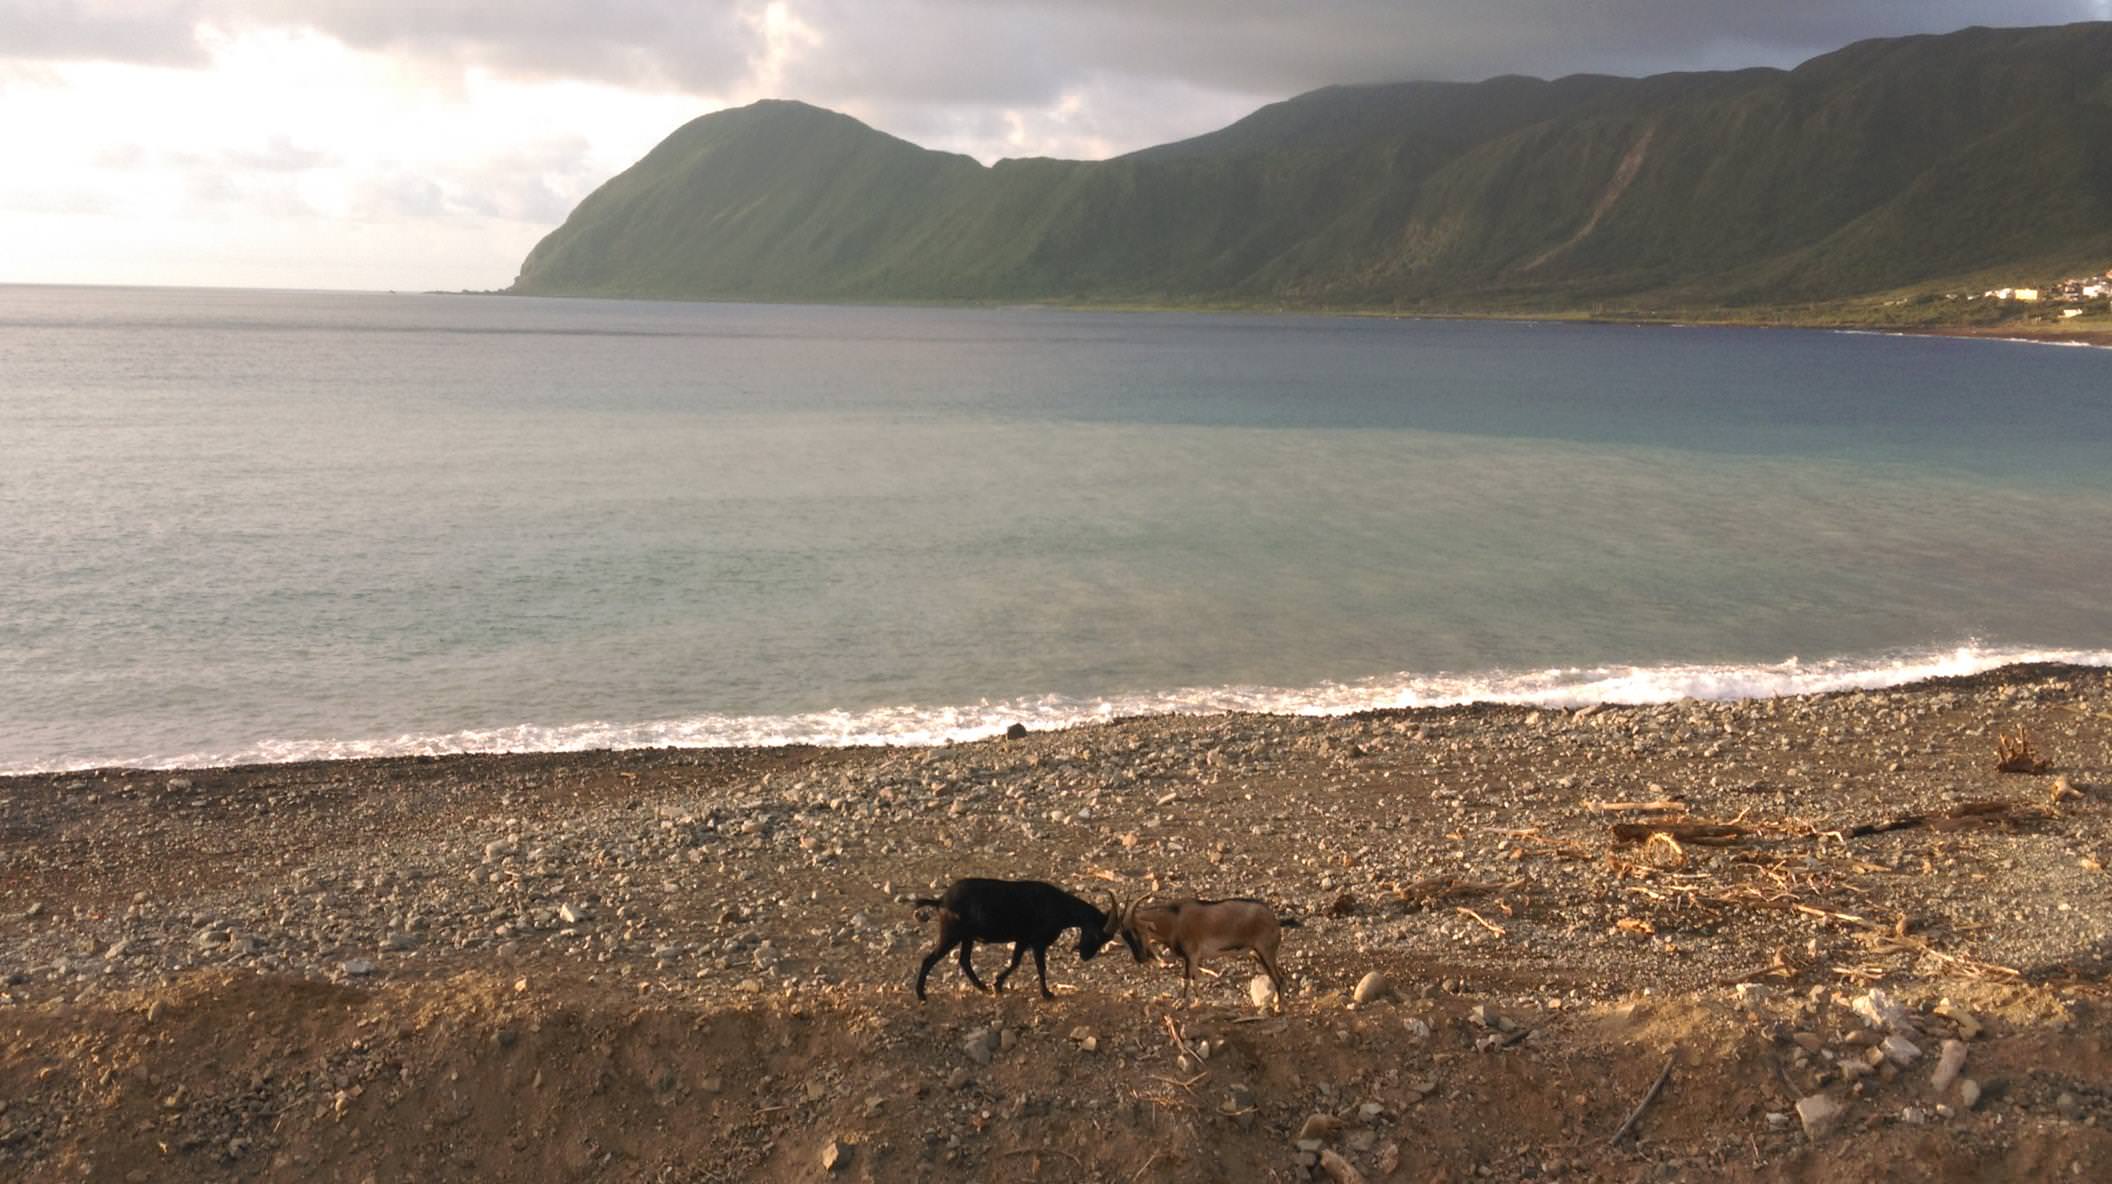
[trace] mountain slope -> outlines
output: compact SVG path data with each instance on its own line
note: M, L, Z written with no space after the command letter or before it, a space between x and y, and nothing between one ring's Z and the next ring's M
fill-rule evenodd
M987 168L966 157L929 151L805 104L773 101L695 119L588 198L526 258L514 292L742 299L1017 300L1268 303L1425 308L1566 307L1606 300L1746 304L1848 297L2006 266L2097 264L2112 256L2112 23L1865 41L1788 71L1762 69L1624 79L1599 76L1325 88L1267 107L1218 132L1101 162L1005 161Z

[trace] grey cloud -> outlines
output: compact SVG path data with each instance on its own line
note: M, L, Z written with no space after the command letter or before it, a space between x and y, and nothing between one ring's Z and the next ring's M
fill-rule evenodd
M795 9L829 39L825 50L799 63L788 77L796 97L1021 103L1047 100L1089 72L1184 82L1201 87L1282 96L1328 83L1434 79L1473 80L1497 74L1635 73L1751 65L1786 65L1865 37L1958 29L1973 23L2023 25L2093 19L2108 15L2102 0L1426 0L1294 3L1253 0L1001 0L904 0L881 6L854 0L796 0Z
M33 61L111 60L160 65L198 65L207 60L193 33L203 8L202 0L0 0L0 59Z
M2037 24L2112 17L2104 0L1115 0L783 0L824 42L783 74L783 93L820 102L901 100L1002 106L1043 101L1093 76L1149 78L1252 94L1282 95L1328 83L1423 78L1472 79L1499 73L1639 72L1752 64L1785 64L1863 37L1954 29L1969 24ZM162 63L200 60L193 28L307 27L359 47L528 74L722 93L747 81L764 48L758 22L764 0L113 0L0 0L0 57L23 59L99 58Z
M1497 74L1634 73L1757 65L1785 66L1864 37L1947 31L1975 23L2016 25L2112 18L2112 0L779 0L817 42L773 60L764 28L762 0L0 0L0 60L106 59L169 64L202 61L196 29L306 28L443 73L477 66L516 76L583 79L725 99L764 93L845 109L908 139L994 156L1022 137L1034 151L1124 150L1208 130L1259 104L1328 83L1426 79L1472 80Z

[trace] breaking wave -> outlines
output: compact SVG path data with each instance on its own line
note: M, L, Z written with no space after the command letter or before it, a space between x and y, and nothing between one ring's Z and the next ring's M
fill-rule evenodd
M461 753L554 752L667 747L933 745L991 737L1018 722L1038 732L1139 715L1241 712L1330 716L1377 709L1449 706L1479 702L1553 707L1733 700L1894 687L1931 678L1969 675L2020 662L2112 667L2112 650L2038 649L1967 644L1953 648L1898 652L1872 657L1741 665L1710 664L1614 665L1458 674L1401 674L1300 688L1226 686L1084 698L1050 695L955 706L900 706L768 716L713 715L630 723L594 721L551 726L529 725L354 740L270 740L230 751L147 757L118 763L153 769L200 768L243 764ZM56 771L112 761L59 763L15 772Z

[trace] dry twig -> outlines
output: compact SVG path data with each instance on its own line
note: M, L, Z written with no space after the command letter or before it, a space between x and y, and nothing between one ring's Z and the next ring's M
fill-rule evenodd
M1506 937L1506 930L1483 917L1473 910L1464 906L1457 906L1456 911L1472 919L1499 937Z
M1676 1047L1658 1076L1640 1101L1608 1141L1608 1146L1615 1146L1627 1135L1633 1126L1662 1090L1678 1058Z

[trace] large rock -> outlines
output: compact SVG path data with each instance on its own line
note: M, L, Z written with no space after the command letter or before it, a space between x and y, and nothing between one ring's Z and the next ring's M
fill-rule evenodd
M1280 999L1272 980L1266 974L1257 974L1250 980L1249 987L1250 998L1255 1008L1266 1011L1274 1007Z
M1383 998L1391 993L1391 983L1383 973L1375 970L1364 975L1355 986L1352 997L1354 1002L1361 1005Z

